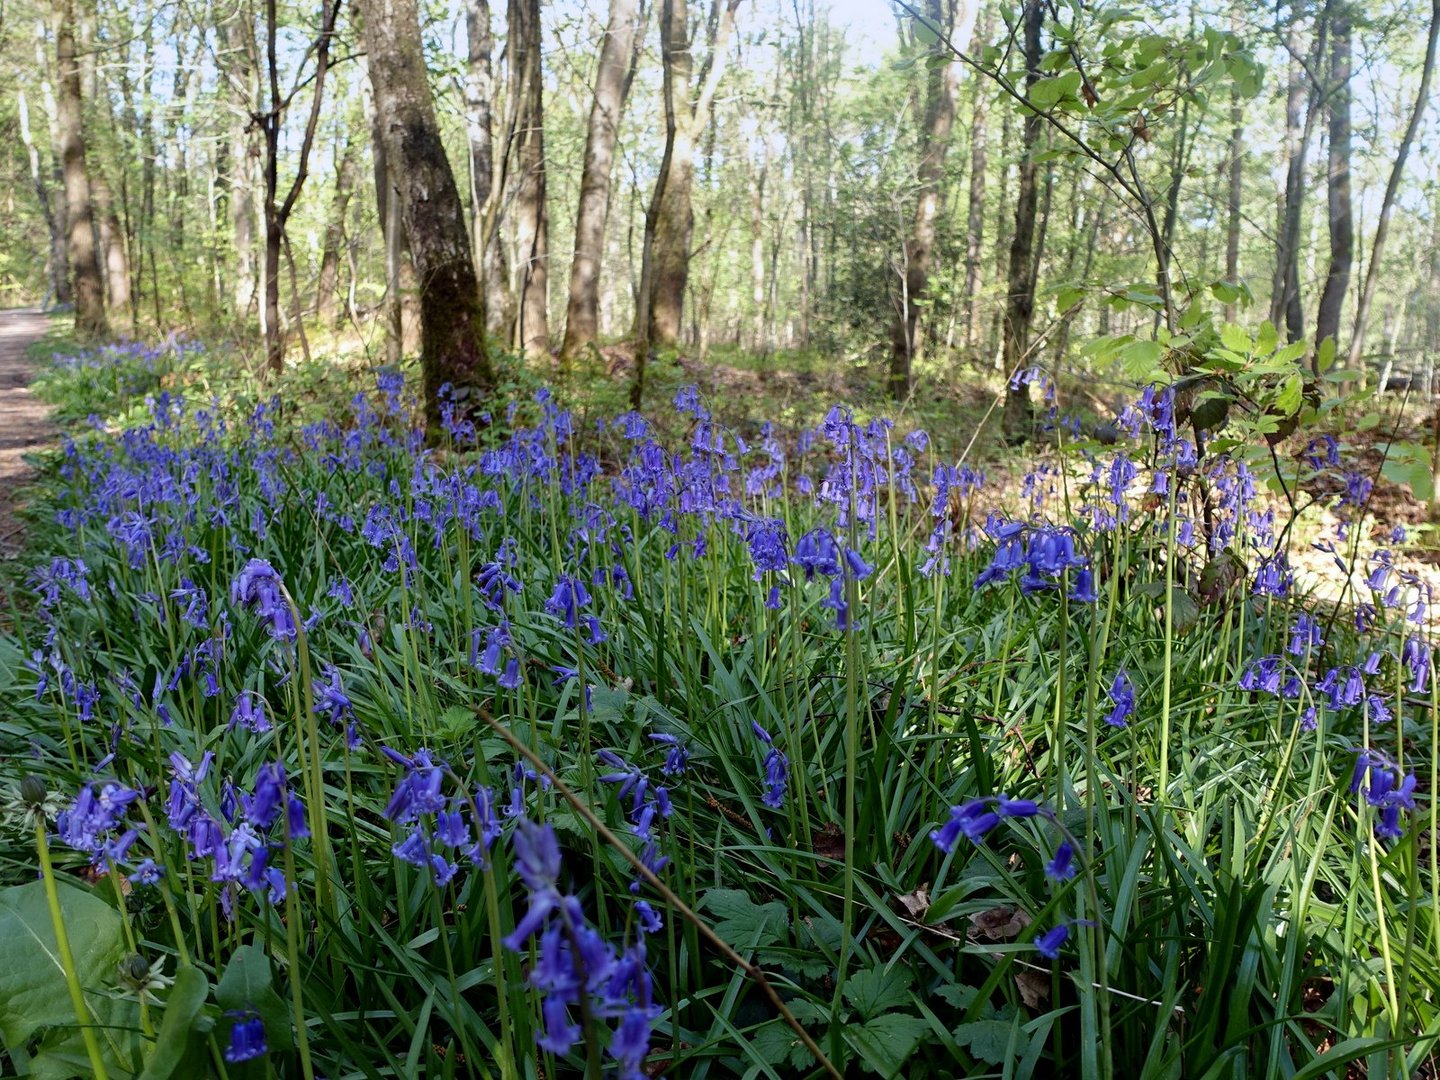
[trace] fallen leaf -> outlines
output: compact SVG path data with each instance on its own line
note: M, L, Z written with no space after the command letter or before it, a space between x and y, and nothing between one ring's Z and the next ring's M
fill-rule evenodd
M1016 937L1032 922L1031 918L1021 910L1004 905L970 915L970 922L978 935L993 941L1001 941Z
M896 898L912 919L923 920L931 902L929 891L929 882L921 885L911 892L901 895Z
M1027 1008L1036 1008L1049 999L1050 992L1050 978L1040 973L1022 969L1015 974L1016 984L1024 1004Z
M844 833L838 825L832 822L827 824L813 837L813 849L815 854L823 858L835 860L843 860L845 853L845 840Z

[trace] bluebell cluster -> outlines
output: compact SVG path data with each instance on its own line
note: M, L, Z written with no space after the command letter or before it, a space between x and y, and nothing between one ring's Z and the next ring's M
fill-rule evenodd
M661 924L633 881L636 936L621 948L601 937L564 881L556 836L544 819L549 777L511 761L509 791L462 780L470 765L427 750L413 717L393 717L370 690L393 643L430 654L456 687L551 707L576 681L586 703L608 670L610 639L646 613L654 567L704 570L716 550L746 558L756 609L785 613L814 633L866 631L864 597L889 559L877 533L889 514L913 513L927 531L921 574L944 579L978 562L974 590L1013 589L1019 603L1096 605L1109 581L1108 533L1141 526L1178 549L1176 570L1233 553L1255 611L1295 590L1286 537L1245 461L1209 453L1177 429L1173 391L1150 387L1119 421L1135 445L1092 457L1064 525L1046 517L1064 475L1044 464L1021 480L1028 515L1009 517L984 505L990 481L967 466L937 462L930 437L836 407L789 443L769 424L751 441L719 423L693 386L672 403L688 434L679 446L662 443L653 424L634 412L577 432L577 419L545 391L509 407L484 434L447 407L448 448L433 449L410 423L415 407L403 378L383 371L374 390L354 395L348 416L296 426L279 399L254 402L236 424L221 403L156 393L140 422L112 436L82 435L65 442L55 514L71 543L29 577L45 635L27 662L37 699L78 729L86 781L56 824L58 836L100 868L152 886L175 871L154 856L169 846L189 872L215 885L227 919L243 904L277 905L294 886L280 869L287 846L311 839L302 797L278 756L298 692L300 646L309 647L311 714L347 761L393 779L384 811L393 856L442 890L472 869L483 872L507 832L530 905L506 946L537 953L530 981L544 1000L543 1046L562 1053L576 1043L583 1014L613 1022L610 1053L622 1076L641 1076L656 1009L643 940ZM1336 473L1341 528L1316 546L1369 585L1353 627L1377 640L1364 664L1346 663L1327 624L1303 613L1289 625L1285 653L1247 656L1233 689L1288 700L1301 727L1343 733L1392 720L1406 705L1394 692L1398 673L1414 695L1430 686L1429 589L1382 547L1361 557L1355 530L1370 496L1370 479L1346 467L1337 442L1322 436L1301 454L1308 468ZM599 750L601 776L651 872L665 872L672 789L707 749L703 732L650 731L644 741L658 766L630 762L640 751ZM1394 840L1414 802L1415 779L1399 759L1358 752L1351 792L1375 810L1375 835ZM999 795L958 804L930 837L946 853L963 837L979 844L1005 821L1056 822L1041 803ZM792 795L789 732L750 720L751 784L767 813L783 814ZM1117 729L1145 722L1148 687L1142 666L1109 672L1106 722ZM162 836L149 836L135 806L148 789L131 748L156 746L169 761ZM156 646L146 658L96 648L107 620L131 620ZM1043 866L1057 888L1085 870L1085 842L1063 835ZM234 1016L231 1061L263 1056L267 1040L258 1015ZM1058 956L1074 924L1061 921L1034 939L1041 955ZM525 557L515 537L553 529L540 557ZM421 602L434 589L465 597L439 611ZM1190 480L1214 495L1208 515L1196 515ZM1391 610L1407 629L1392 642L1380 625ZM346 577L339 568L359 561L375 573Z

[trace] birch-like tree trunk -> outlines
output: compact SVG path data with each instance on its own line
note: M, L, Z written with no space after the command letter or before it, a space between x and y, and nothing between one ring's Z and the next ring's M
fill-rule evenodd
M549 356L548 303L548 217L543 117L543 81L539 0L511 0L509 7L511 83L517 106L517 125L512 146L517 174L513 217L518 261L519 304L513 344L529 358L540 359Z
M637 409L643 400L645 366L652 348L673 348L678 342L682 325L694 223L692 200L695 147L700 136L709 126L715 94L728 62L729 42L740 0L718 0L708 21L708 52L699 72L700 94L692 97L693 60L687 0L660 0L659 14L666 138L660 170L646 216L639 303L635 337L635 377L629 398Z
M354 192L356 164L356 145L348 136L338 157L334 197L322 244L322 250L318 276L315 308L317 321L324 327L333 327L339 320L339 272L341 248L344 243L349 204Z
M593 99L588 122L575 235L575 248L570 270L568 306L561 358L567 362L597 338L599 283L609 210L611 177L619 126L634 69L639 28L638 0L610 0L608 21L600 53Z

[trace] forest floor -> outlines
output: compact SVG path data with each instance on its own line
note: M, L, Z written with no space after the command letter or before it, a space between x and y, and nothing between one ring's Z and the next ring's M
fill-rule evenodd
M32 472L24 456L42 448L54 440L55 430L48 420L49 409L28 387L36 372L28 354L29 348L49 332L52 326L46 316L34 309L0 311L0 556L9 556L19 548L21 524L16 518L18 492Z

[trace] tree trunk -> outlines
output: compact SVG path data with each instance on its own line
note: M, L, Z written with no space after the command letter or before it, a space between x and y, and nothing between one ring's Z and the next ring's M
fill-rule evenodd
M255 164L259 155L250 121L257 106L255 80L255 44L253 27L243 6L233 31L228 20L217 23L217 33L231 97L227 110L226 138L228 159L228 207L235 260L233 299L235 317L242 323L248 321L255 306L258 293L256 251Z
M1239 262L1239 250L1242 216L1244 141L1243 108L1238 92L1232 94L1230 114L1231 134L1227 166L1228 180L1226 227L1225 277L1227 282L1238 287L1240 279ZM1237 303L1233 300L1225 303L1224 316L1227 322L1234 322L1238 313Z
M487 330L498 335L510 324L511 301L500 241L501 186L498 181L493 130L495 83L493 71L493 36L489 0L467 0L466 15L468 53L465 98L473 240L472 247L477 263L477 274L484 288Z
M73 0L60 0L56 31L59 84L57 116L67 209L69 258L74 277L75 324L77 333L84 338L101 338L109 332L104 305L104 286L97 255L89 173L86 165L80 68L76 58L74 31L75 17Z
M652 347L672 348L679 342L693 231L692 193L695 143L709 125L716 90L728 61L728 45L740 0L724 0L712 9L708 30L709 50L700 72L701 91L696 99L691 98L692 59L686 0L661 0L659 12L666 136L661 166L646 218L642 258L641 299L636 322L635 377L630 396L633 407L639 408L643 395L645 365Z
M1358 368L1362 352L1366 324L1377 283L1393 208L1408 156L1427 106L1437 53L1437 41L1440 37L1440 0L1433 0L1425 54L1415 104L1391 169L1380 211L1362 289L1359 297L1347 364L1350 369Z
M562 361L570 361L597 338L599 281L609 207L611 175L619 124L634 69L638 33L637 0L610 0L608 23L599 58L594 95L588 123L575 236L575 248L571 267L565 332L561 352Z
M986 87L981 80L976 80L970 137L970 169L968 188L964 294L965 345L967 352L975 348L979 339L979 294L981 286L987 159L986 133L987 111ZM982 43L988 43L993 26L991 9L987 8L980 30Z
M1033 412L1028 383L1019 378L1028 350L1036 283L1033 251L1038 197L1038 164L1035 157L1040 145L1042 118L1032 111L1024 119L1022 154L1007 277L1007 300L1004 312L1002 370L1008 381L1002 429L1007 441L1014 444L1027 440L1033 432ZM1043 0L1026 0L1023 17L1027 96L1040 77L1041 32L1044 15Z
M959 73L959 63L947 58L945 63L927 66L925 110L917 175L918 197L909 237L904 241L902 287L895 307L888 391L896 401L904 401L911 391L913 362L919 343L919 317L929 280L944 169L955 112L955 94ZM969 11L968 25L973 26L973 3L949 3L944 0L926 0L925 18L948 37L954 50L965 51L968 35L956 23L956 16Z
M92 193L100 240L105 276L106 298L110 319L126 332L132 329L131 320L130 268L125 242L125 234L117 215L112 192L103 168L97 168L92 178Z
M362 0L363 32L378 129L394 185L390 198L398 202L420 287L421 353L428 430L435 439L442 433L443 388L447 388L462 417L479 413L482 398L494 390L495 378L486 346L484 311L459 192L440 135L425 65L416 0Z
M1285 140L1286 180L1280 208L1275 276L1272 297L1271 321L1278 326L1283 322L1289 342L1299 341L1304 337L1304 316L1299 284L1299 253L1305 183L1305 170L1311 120L1314 110L1315 96L1313 83L1307 99L1305 70L1300 58L1300 36L1293 25L1287 35L1292 60L1285 110Z
M1351 16L1346 0L1335 0L1330 17L1331 58L1328 107L1329 137L1327 196L1330 242L1330 262L1317 313L1315 345L1317 365L1320 346L1328 340L1338 349L1337 338L1341 315L1349 285L1354 251L1354 233L1350 185L1351 119Z
M543 119L543 83L539 0L510 0L509 16L512 89L518 108L514 152L518 175L514 208L515 239L519 263L519 308L514 343L527 358L540 359L549 357L548 304L548 218Z
M47 279L46 306L52 301L59 305L68 305L70 301L69 273L64 233L53 207L40 156L31 132L27 99L23 89L17 92L17 111L22 142L27 152L33 189L50 237L50 247L46 261Z
M320 325L327 328L335 326L339 321L339 269L341 248L344 242L348 206L354 190L355 176L355 142L348 137L338 159L334 200L324 236L317 284L316 317Z

